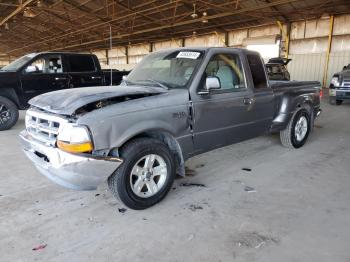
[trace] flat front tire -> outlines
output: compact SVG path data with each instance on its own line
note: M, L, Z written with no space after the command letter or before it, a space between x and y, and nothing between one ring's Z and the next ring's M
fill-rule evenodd
M152 138L138 138L128 143L121 149L120 156L124 161L120 167L109 177L108 182L109 188L114 196L119 199L128 207L132 209L139 210L145 209L161 201L168 193L173 183L175 176L175 163L174 156L166 145L160 141Z
M280 139L283 146L290 148L298 148L302 147L305 143L309 135L311 128L312 122L312 118L308 110L304 108L300 108L295 112L290 120L286 129L280 132Z
M19 115L19 113L17 107L12 101L5 97L0 97L0 131L7 130L13 127L16 123L18 119Z

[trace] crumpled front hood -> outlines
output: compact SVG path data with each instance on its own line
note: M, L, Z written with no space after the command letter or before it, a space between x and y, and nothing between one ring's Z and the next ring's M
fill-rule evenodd
M29 103L31 105L42 109L46 111L58 114L67 115L72 115L78 109L88 104L99 101L109 99L121 97L125 96L140 95L144 94L147 95L155 95L167 92L167 90L161 88L146 86L99 86L95 87L90 87L70 89L61 90L43 94L36 97L30 100Z

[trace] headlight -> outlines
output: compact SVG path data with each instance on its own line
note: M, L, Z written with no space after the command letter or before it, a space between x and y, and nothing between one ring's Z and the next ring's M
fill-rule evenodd
M80 153L91 152L93 149L93 145L91 139L90 134L87 127L75 124L69 123L63 126L60 130L57 139L57 145L61 150L72 153Z
M333 84L333 86L338 87L340 86L339 78L337 77L333 77L331 80L331 84Z

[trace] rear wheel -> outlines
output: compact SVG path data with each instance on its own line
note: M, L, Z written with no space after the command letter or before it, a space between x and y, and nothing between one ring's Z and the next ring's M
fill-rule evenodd
M309 135L311 129L312 121L309 111L304 108L300 108L299 110L295 112L288 125L286 129L280 132L280 136L281 142L284 146L291 148L298 148L302 147L305 143Z
M130 208L139 210L147 208L161 201L166 195L171 187L175 177L175 165L174 156L166 145L156 139L146 138L139 138L128 143L121 151L121 156L124 161L121 165L108 180L109 187L114 196L120 199L124 204Z
M6 130L9 129L15 125L18 119L19 113L17 107L12 101L5 97L0 97L0 131Z

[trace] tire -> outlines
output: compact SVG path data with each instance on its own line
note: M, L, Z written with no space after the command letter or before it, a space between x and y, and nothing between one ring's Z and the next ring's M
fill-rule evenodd
M290 148L297 148L295 149L302 147L305 143L307 139L312 128L312 116L307 109L303 108L301 108L295 112L289 122L286 129L280 132L280 139L283 146ZM306 123L306 129L302 128L302 129L306 132L301 134L296 132L296 125L298 124L299 120L304 123ZM296 135L300 134L300 136L299 137Z
M124 161L121 165L108 179L108 185L114 197L118 198L128 207L132 209L139 210L145 209L154 205L163 199L169 191L173 183L176 173L176 169L174 156L166 145L160 141L152 138L138 138L128 143L121 149L120 156ZM148 155L156 157L152 165L151 172L145 170ZM157 183L153 172L157 168L164 173L166 169L166 175L159 176ZM149 185L157 185L155 192L151 192ZM137 187L136 184L141 186ZM151 163L153 161L147 161Z
M343 102L343 100L337 100L336 97L329 97L329 103L332 105L341 105Z
M0 96L0 131L7 130L13 127L16 123L18 119L19 115L18 109L17 107L12 101L5 97Z

